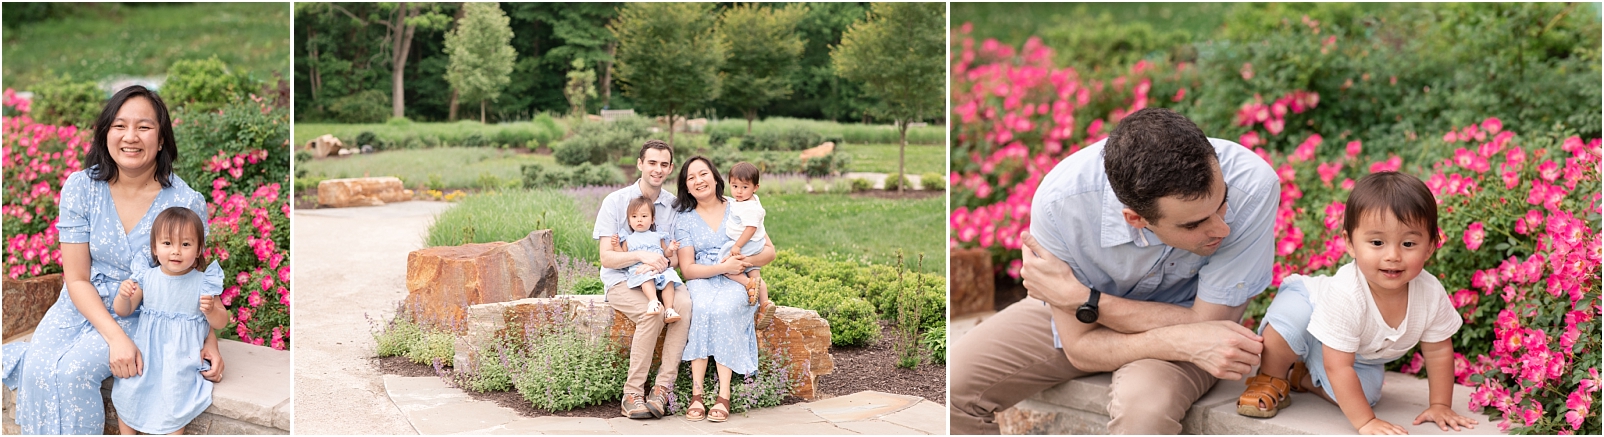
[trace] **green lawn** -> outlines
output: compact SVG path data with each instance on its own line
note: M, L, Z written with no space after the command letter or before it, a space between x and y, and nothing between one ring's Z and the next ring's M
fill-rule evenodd
M850 170L856 172L871 172L891 174L896 172L898 165L899 146L895 144L846 144L836 148L835 153L845 153L851 156ZM917 175L928 173L946 174L947 151L944 145L924 145L910 144L906 151L906 174Z
M165 75L170 65L179 60L208 58L214 54L236 72L243 71L261 80L270 79L273 72L279 72L286 80L291 77L290 44L291 5L287 3L204 3L183 5L85 5L75 12L75 18L16 25L7 22L4 39L3 87L24 90L54 74L70 73L75 80L97 81L120 75L153 76Z
M876 264L894 264L898 248L903 250L910 268L914 268L919 253L925 254L923 271L944 274L946 262L946 222L945 199L939 196L915 200L894 200L852 196L843 194L790 194L762 196L762 200L767 213L764 224L778 248L789 249L803 255L824 256L832 253L850 257L863 257Z
M428 183L431 175L438 175L445 188L477 187L481 174L487 174L505 181L522 179L521 164L538 163L549 166L556 165L555 160L549 155L522 154L507 150L488 148L436 148L425 149L386 151L372 154L325 158L297 164L297 168L307 170L306 178L340 178L374 176L396 176L410 189Z
M905 253L905 263L916 269L917 254L925 254L922 272L945 274L945 198L937 197L914 200L893 200L851 196L843 194L773 194L762 198L768 214L764 223L778 248L791 250L804 255L841 258L865 259L876 264L894 264L899 249ZM554 228L559 251L588 260L596 260L596 244L589 238L595 217L576 208L575 202L561 191L543 190L507 190L502 192L474 194L441 215L431 228L427 241L430 246L462 244L471 232L473 242L511 241L524 237L533 229Z

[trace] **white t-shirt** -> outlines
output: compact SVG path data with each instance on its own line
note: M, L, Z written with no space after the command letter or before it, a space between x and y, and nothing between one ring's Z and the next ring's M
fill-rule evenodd
M1425 271L1408 283L1409 300L1406 315L1396 329L1386 324L1361 273L1353 262L1343 265L1333 276L1308 277L1299 275L1288 276L1286 282L1300 277L1308 289L1313 310L1307 330L1324 344L1338 351L1355 353L1361 359L1390 361L1401 357L1420 342L1437 342L1449 339L1462 325L1462 320L1450 301L1445 289L1436 277Z
M755 226L757 230L748 242L763 242L766 235L766 229L763 223L766 213L757 195L754 194L749 201L737 201L732 197L725 197L729 203L730 212L729 217L724 224L727 236L732 240L738 240L747 227Z

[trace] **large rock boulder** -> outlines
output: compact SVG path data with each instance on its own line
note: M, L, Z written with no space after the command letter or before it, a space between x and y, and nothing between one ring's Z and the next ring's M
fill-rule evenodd
M323 180L319 183L317 195L319 205L325 207L378 206L388 203L410 200L413 195L412 191L404 188L400 179L393 177L366 177L364 178L338 179Z
M984 249L973 248L950 250L951 286L950 298L951 314L954 318L969 314L995 310L995 282L990 253Z
M58 298L63 286L63 278L61 274L52 274L26 279L14 279L7 277L3 280L3 311L3 336L9 338L33 330L41 319Z
M343 148L343 143L337 138L330 134L326 134L309 141L305 146L306 149L311 151L315 158L323 158L328 156L335 155Z
M416 320L462 334L465 328L462 323L471 305L553 296L557 288L557 274L552 230L532 231L528 237L512 243L500 242L426 248L411 252L408 257L406 306Z
M555 298L536 298L493 304L474 305L468 309L464 325L466 333L457 339L454 363L471 363L474 349L488 340L513 332L530 332L548 324L572 321L608 338L627 349L633 338L636 324L606 304L601 296L582 296L565 295ZM816 397L815 382L817 376L832 373L834 364L829 349L831 339L828 322L814 311L781 306L771 327L757 332L759 349L790 358L790 375L798 375L801 383L794 389L797 396L810 400ZM659 336L655 346L652 370L660 366L664 336Z

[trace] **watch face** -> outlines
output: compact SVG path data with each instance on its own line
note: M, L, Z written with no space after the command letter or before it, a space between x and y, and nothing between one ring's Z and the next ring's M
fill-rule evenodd
M1098 312L1095 308L1083 305L1083 306L1076 310L1076 319L1083 323L1094 323L1098 317Z

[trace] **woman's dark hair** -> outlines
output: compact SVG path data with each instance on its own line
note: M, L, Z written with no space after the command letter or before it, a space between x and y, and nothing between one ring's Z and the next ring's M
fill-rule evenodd
M197 249L197 257L195 265L191 267L196 270L205 270L207 262L205 255L205 224L199 216L194 211L184 207L171 207L164 210L154 219L151 230L150 249L153 261L160 262L155 252L157 244L161 237L182 236L187 232L196 239Z
M1366 175L1356 182L1345 205L1343 224L1344 233L1351 240L1364 215L1391 212L1399 221L1408 225L1424 226L1433 246L1440 242L1436 199L1427 186L1417 177L1397 172L1380 172Z
M722 196L725 189L725 183L723 178L708 158L699 155L691 158L683 164L677 178L676 198L674 206L677 212L687 212L697 208L697 201L689 192L687 181L687 169L692 163L700 161L707 166L715 181L714 191L716 199L720 202L724 201Z
M652 216L653 221L649 227L649 230L655 231L655 213L654 200L643 196L632 199L626 208L626 224L629 215L638 209L644 208L647 213Z
M150 101L157 117L160 148L155 157L155 171L153 176L165 189L171 186L170 178L174 163L177 159L177 146L170 116L165 104L155 92L139 85L134 85L125 88L113 95L95 121L93 127L94 133L93 144L89 151L85 161L85 168L96 168L89 177L98 181L117 181L119 170L109 150L108 131L111 124L115 121L118 111L131 98L142 97Z
M1217 159L1215 150L1200 128L1184 116L1164 108L1147 108L1131 114L1122 120L1108 137L1103 150L1105 171L1112 189L1120 202L1147 220L1156 220L1162 217L1157 205L1157 199L1174 195L1188 201L1200 199L1209 195L1216 177L1213 167Z

